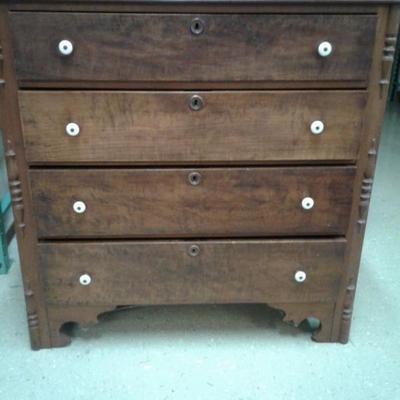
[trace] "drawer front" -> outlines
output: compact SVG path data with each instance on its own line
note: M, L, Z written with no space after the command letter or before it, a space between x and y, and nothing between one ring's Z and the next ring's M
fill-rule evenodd
M235 302L324 302L335 301L342 274L345 240L284 240L268 241L262 240L173 242L109 242L42 244L38 245L40 264L43 269L48 303L73 305L122 304L214 303ZM192 248L196 248L195 256Z
M286 168L277 167L273 168L244 168L156 169L111 169L34 170L30 172L34 214L37 219L39 237L209 237L226 237L276 235L341 235L346 233L352 198L352 189L355 171L355 167L314 167Z
M19 96L26 153L29 162L44 163L101 162L152 163L185 162L246 162L313 160L353 160L357 158L366 92L325 91L165 92L44 92L20 91ZM318 121L322 122L322 129L314 131L313 127ZM69 131L70 123L77 124L74 131Z
M153 81L176 82L299 81L357 81L366 83L370 64L377 18L373 15L237 15L71 13L47 13L13 12L10 17L15 51L17 76L21 80L66 81L122 81L145 82ZM332 53L326 57L318 54L319 45L327 41L332 45ZM200 32L196 31L196 21L199 25Z

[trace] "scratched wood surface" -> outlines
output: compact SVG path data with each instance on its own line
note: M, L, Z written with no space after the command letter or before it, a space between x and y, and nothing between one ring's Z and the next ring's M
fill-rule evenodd
M399 6L380 1L300 1L288 2L208 1L73 1L65 0L13 1L0 3L0 124L5 140L27 308L27 319L33 348L65 346L70 340L60 328L72 321L85 325L96 322L98 315L126 304L265 302L283 312L285 320L299 324L310 315L320 319L322 325L313 335L314 340L348 342L362 243L368 211L380 131L400 17ZM322 111L327 130L317 137L304 136L309 118ZM205 107L196 113L183 108L182 98L196 94L203 97ZM81 136L68 139L62 129L77 114L82 122ZM61 58L57 52L58 41L70 38L75 49L71 57ZM333 43L333 53L326 59L317 56L316 48L322 39ZM204 32L193 36L189 27L195 17L204 21ZM298 268L308 272L304 285L294 284L293 274ZM316 206L308 212L300 207L303 196L313 196ZM76 200L86 201L87 209L82 215L72 212ZM81 274L91 274L92 284L85 287L77 283ZM221 132L230 146L224 155L223 142L215 141ZM151 128L143 133L129 119ZM187 178L197 172L198 185L192 185ZM262 139L267 130L271 148ZM175 140L175 148L166 138Z
M334 300L338 290L343 267L345 239L333 240L253 240L183 241L108 242L45 244L38 245L40 262L44 270L47 299L50 304L77 305L130 304L145 304L250 302L293 301L302 302L323 300L328 302ZM295 282L294 275L299 269L307 273L307 280L302 283ZM90 285L84 287L78 282L81 274L90 274L92 281ZM192 246L199 248L196 256L191 255Z
M63 91L19 91L19 98L27 160L32 163L173 163L220 163L286 161L320 161L341 162L355 160L358 156L362 127L363 112L366 100L366 91L253 91L171 92ZM323 121L325 128L321 135L313 135L310 130L310 124L316 120ZM66 134L65 127L70 122L78 123L80 130L79 136L71 137ZM189 101L194 96L200 96L204 106L196 112L189 109Z
M62 81L179 81L187 82L228 81L360 81L366 84L371 61L373 39L376 25L376 15L259 15L239 14L235 15L187 14L42 13L12 12L10 16L16 63L16 73L19 80ZM334 44L334 51L328 59L319 56L317 52L318 43L328 39ZM74 52L68 57L58 55L58 42L63 39L69 39L74 45ZM200 18L204 23L204 32L198 35L192 34L190 28L193 18Z
M343 235L347 228L355 169L351 167L275 167L271 168L233 168L167 169L113 169L34 170L30 171L33 208L40 237L179 237L232 237L278 235ZM309 210L303 210L301 203L303 198L311 196L316 204ZM86 205L86 212L79 214L72 209L75 201L83 201ZM193 186L189 181L192 172L200 174Z

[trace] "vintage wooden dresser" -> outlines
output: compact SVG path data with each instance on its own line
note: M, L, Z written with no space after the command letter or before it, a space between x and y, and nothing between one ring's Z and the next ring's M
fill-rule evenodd
M1 117L23 277L31 344L34 349L67 345L69 338L62 329L68 323L91 324L101 314L125 305L233 303L265 303L283 312L284 319L297 325L310 316L320 319L320 327L312 335L318 342L348 342L363 237L399 21L398 5L378 0L328 1L211 0L207 1L119 0L42 0L0 2L1 88Z

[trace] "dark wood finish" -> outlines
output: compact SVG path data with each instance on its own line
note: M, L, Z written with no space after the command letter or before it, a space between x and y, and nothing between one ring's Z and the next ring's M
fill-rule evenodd
M34 170L30 172L34 212L40 237L193 237L234 237L274 235L343 235L347 228L355 169L351 167L322 167L276 168L253 168L158 169L111 170L107 169L91 170L84 169L64 170ZM304 210L301 205L302 198L310 196L316 201L312 210ZM86 213L76 214L72 208L74 201L83 201L87 207ZM199 184L194 186L188 182L190 172L200 173Z
M28 168L26 162L19 113L19 108L17 94L17 83L15 78L13 61L14 57L9 31L8 8L3 2L0 6L0 125L4 144L9 186L14 217L14 225L18 242L19 258L21 269L31 346L34 349L50 346L46 307L43 297L43 290L41 278L41 271L37 263L36 243L37 239L35 227L33 223L31 202L27 172Z
M312 332L312 339L318 342L329 342L336 341L336 338L333 333L333 322L335 311L335 304L319 302L317 303L295 303L273 303L268 305L282 311L284 314L283 320L296 326L298 326L308 318L312 317L320 320L320 327Z
M206 163L227 162L306 161L317 160L340 161L357 159L366 92L323 91L228 92L142 92L20 91L19 96L27 159L33 163L106 163L110 162L133 163ZM194 112L188 106L188 101L194 95L201 95L204 105L201 110ZM79 136L71 137L66 134L65 125L72 121L78 123L81 129ZM310 125L314 120L322 120L326 127L321 135L311 134Z
M364 138L361 151L361 155L357 163L357 173L354 187L352 212L346 237L350 240L346 254L346 278L342 280L341 290L335 313L335 321L332 333L342 343L347 343L349 339L350 328L353 311L353 307L361 257L361 253L367 220L370 199L372 191L377 153L389 85L400 18L400 7L395 6L382 10L375 39L374 62L370 79L369 97L366 111L367 121L364 126Z
M16 58L16 72L19 80L62 81L162 81L202 82L213 81L360 81L366 83L371 60L371 53L376 24L376 15L266 15L128 14L96 13L44 13L12 12L11 17ZM317 44L328 38L334 44L334 51L327 60L317 55ZM63 39L72 40L75 50L71 56L63 57L58 54L58 42ZM205 28L201 35L193 35L190 31L190 25L195 16L204 20Z
M125 4L132 5L146 6L154 4L161 6L163 11L167 6L171 6L175 9L180 6L184 5L189 6L193 4L197 6L207 5L216 8L221 5L223 9L236 5L240 5L239 11L243 12L243 8L247 5L256 4L259 6L271 4L275 6L279 5L289 12L291 9L286 6L301 5L300 11L310 5L314 7L321 5L324 7L323 10L328 9L333 6L342 6L344 10L351 8L356 5L355 11L362 10L362 6L369 4L386 5L399 3L399 0L280 0L279 2L276 0L184 0L186 1L178 0L102 0L100 3L99 0L82 0L78 2L75 0L43 0L32 2L27 4L26 0L17 0L12 2L11 9L18 7L30 9L36 9L45 5L54 5L58 9L65 7L72 8L80 5L86 9L91 5L97 6L97 9L102 9L109 4L114 8Z
M287 81L237 81L221 82L217 81L213 82L183 82L179 81L171 82L147 81L52 81L31 81L21 81L19 85L20 89L27 90L43 90L47 89L52 90L99 90L103 91L107 90L134 91L163 91L167 90L176 91L182 91L186 90L190 91L201 90L207 91L216 90L220 91L237 90L302 90L306 91L311 90L365 90L366 86L364 82L360 81Z
M72 273L65 259L53 249L100 248L110 257L116 249L120 265L126 265L142 277L147 271L122 256L123 250L166 243L183 246L191 243L211 249L212 243L277 243L274 252L264 254L276 270L265 283L269 305L283 312L285 320L297 325L310 315L319 318L322 325L312 336L316 341L348 341L360 256L372 186L377 148L400 17L400 7L379 0L327 1L322 0L288 1L147 1L45 0L25 2L11 0L0 5L0 123L7 153L9 182L11 188L32 348L64 346L71 340L59 329L72 320L85 326L96 322L98 315L115 309L119 304L84 305L51 304L49 295L58 289L57 282L45 285L45 279L57 270L65 280ZM157 161L150 161L148 171L125 161L109 175L110 161L72 161L60 170L60 158L54 157L54 165L32 161L32 183L29 179L28 154L23 141L17 92L26 89L60 88L68 98L75 89L95 91L122 91L142 89L157 92L168 90L204 90L204 96L219 95L211 90L225 91L230 96L252 90L273 89L276 97L294 89L301 90L300 101L288 100L292 111L287 121L294 121L303 101L313 90L322 105L333 92L327 89L344 89L349 97L330 105L337 116L333 126L338 127L350 112L349 103L356 89L366 89L368 98L360 130L345 139L339 131L341 147L349 140L348 154L356 154L356 158L344 159L344 153L330 145L322 150L339 158L325 159L308 149L305 159L291 159L261 160L258 168L234 168L245 164L227 155L217 163L225 173L218 178L210 160L176 161L165 158L165 163L176 167L171 179L143 180L135 192L123 176L138 176L144 171L158 177ZM327 259L317 266L321 287L309 273L310 291L277 290L290 284L285 280L276 281L297 259L313 261ZM193 236L193 222L215 229L214 222L225 233L237 223L237 234L242 235L240 223L257 230L256 218L261 237L229 239L226 235L205 240ZM245 293L241 284L233 294L233 281L222 282L227 261L203 263L204 252L189 260L210 273L219 273L219 299ZM171 236L171 225L164 227L158 218L160 213L180 229L179 238L128 241L132 234L129 223L136 229L161 226ZM290 209L293 198L305 188L323 196L312 211L296 219L299 211ZM73 59L60 61L55 50L59 33L77 34L78 50ZM195 37L204 43L200 46L179 23L201 15L212 22L209 33ZM91 199L84 225L70 216L72 193L80 191ZM234 257L237 275L249 280L255 265L245 262L260 254L243 250ZM315 49L323 32L335 44L334 55L322 63L316 57ZM188 171L202 173L202 184L195 186L183 183ZM52 249L54 262L46 268L38 258L44 248ZM141 21L140 41L132 41L129 21ZM103 234L92 240L77 241L85 228L90 235L99 227ZM185 297L188 303L199 296L200 287L192 286ZM42 124L48 118L38 109L41 119L32 114L32 121L23 120L27 124ZM68 260L75 265L91 253L86 249ZM105 262L94 255L87 265L96 276L99 271L92 266ZM115 300L126 299L116 286L107 294ZM76 235L59 227L54 215L73 228ZM325 251L312 249L314 243L335 243ZM187 267L170 261L168 269L176 272ZM293 243L307 242L288 259ZM62 13L10 12L16 10L67 11ZM280 151L299 152L301 141ZM310 238L299 237L306 230L319 228ZM37 237L43 226L48 226L50 236ZM351 167L340 168L329 166L333 163L352 163ZM359 123L360 106L354 109L354 124ZM227 218L230 211L235 218L251 214L249 220ZM265 206L280 200L278 211ZM92 200L96 200L97 221L93 216ZM293 167L265 167L289 162ZM293 228L302 219L302 233ZM298 123L290 135L300 135ZM14 59L21 75L16 79ZM111 220L111 238L105 225ZM181 169L185 164L202 169ZM145 189L155 184L160 192ZM163 129L168 130L169 121L164 118ZM17 47L13 48L10 24ZM73 297L65 286L66 299ZM161 268L155 258L150 265ZM173 27L162 35L162 27ZM262 219L258 212L264 208L266 212ZM332 286L324 279L332 275ZM124 280L125 287L137 284ZM264 194L269 196L267 202L259 198ZM256 123L249 116L248 127ZM163 284L176 285L168 278ZM323 239L322 235L341 235ZM157 24L143 24L151 19ZM122 229L128 236L118 236ZM86 288L96 293L96 286ZM200 212L194 216L194 205ZM276 107L274 113L284 115ZM268 239L269 234L281 237ZM47 214L45 208L56 210ZM79 289L72 283L71 291ZM260 283L253 277L255 287ZM309 38L314 40L310 49Z
M63 330L64 324L76 323L87 329L98 323L98 317L106 314L112 312L124 311L125 307L121 308L107 305L101 306L84 306L48 305L47 309L49 321L50 337L51 347L60 347L67 346L71 341L71 337ZM284 321L297 326L306 319L311 316L320 320L321 324L320 328L312 332L312 339L318 342L330 342L336 340L332 332L333 319L335 312L335 303L329 303L317 302L309 303L272 303L268 306L281 311Z
M99 316L115 310L116 306L104 306L84 307L80 306L76 307L68 307L64 306L58 307L47 305L46 309L48 314L49 328L49 345L46 347L62 347L71 343L71 337L63 329L65 324L76 323L83 327L89 327L96 324Z
M248 14L337 14L371 14L379 12L379 3L395 3L400 0L367 0L365 4L361 4L362 0L322 0L318 2L311 0L305 4L300 0L283 0L283 2L250 0L233 1L228 0L216 1L194 0L186 2L180 0L164 1L120 1L111 0L107 2L101 2L94 0L76 2L76 1L67 2L63 1L47 0L31 2L24 0L15 0L10 5L10 11L51 11L90 12L107 12L154 13L188 13L239 14L243 13ZM289 7L285 2L291 3Z
M334 302L338 291L345 253L345 239L333 240L288 240L188 241L177 241L111 242L44 244L39 245L40 262L45 272L47 300L50 304L84 306L130 304L140 305L159 304L188 304L246 302L315 302L322 298L327 302ZM83 286L78 282L81 274L89 274L93 280L90 286ZM307 273L307 280L302 283L295 282L294 275L299 269ZM199 252L196 256L190 255L191 246L198 246Z

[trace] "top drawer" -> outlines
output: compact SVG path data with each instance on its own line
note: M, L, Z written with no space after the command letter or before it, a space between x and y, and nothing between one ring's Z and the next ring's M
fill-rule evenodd
M127 14L93 13L47 13L13 12L10 17L15 51L17 78L24 81L71 81L158 82L197 82L326 81L350 81L365 84L368 77L376 26L376 16L372 15L205 15L183 14Z

